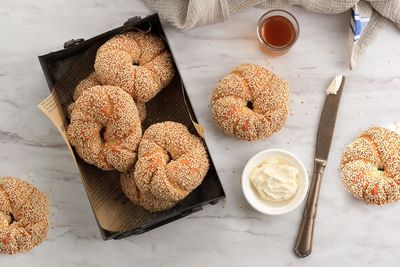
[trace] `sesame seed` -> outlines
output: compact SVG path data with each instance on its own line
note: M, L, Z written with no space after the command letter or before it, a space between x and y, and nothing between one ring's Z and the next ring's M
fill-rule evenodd
M211 103L211 108L213 117L217 124L226 134L235 136L241 139L251 141L268 137L282 128L286 122L288 114L288 101L289 95L287 83L274 74L263 67L252 64L241 64L235 68L219 82L214 90ZM250 102L252 107L247 107Z
M47 196L32 185L20 179L13 177L0 177L0 252L11 254L30 251L33 248L43 242L47 235L49 225L48 220L50 205Z
M165 50L165 45L161 38L151 33L135 32L127 32L129 33L120 34L113 37L105 43L98 49L94 67L96 71L96 75L103 85L109 85L118 86L127 92L133 97L135 101L146 102L153 98L159 92L171 82L175 72L172 60L171 54Z
M76 87L73 94L73 100L76 101L83 92L86 91L92 87L100 85L102 85L100 81L98 79L95 72L92 72L89 76L82 80ZM146 119L147 115L145 104L144 102L136 101L136 104L141 122L142 122ZM70 117L74 107L74 103L73 103L68 107L68 112Z
M400 200L400 135L387 129L380 127L372 127L363 132L358 138L348 145L342 155L341 164L341 174L342 182L346 189L353 194L353 196L366 202L380 205Z
M171 207L184 198L201 183L207 172L209 167L209 163L204 144L199 138L191 134L185 126L179 123L169 121L151 125L145 132L139 145L138 154L138 159L134 168L126 173L121 175L121 183L124 193L135 203L152 212L163 210Z
M96 165L99 169L108 170L116 169L120 171L125 171L132 167L136 160L137 152L137 147L140 140L142 131L137 107L130 95L118 87L112 86L94 86L85 91L79 96L74 105L71 115L71 122L66 133L70 142L75 148L80 157L88 163ZM104 130L104 136L100 135L102 130Z

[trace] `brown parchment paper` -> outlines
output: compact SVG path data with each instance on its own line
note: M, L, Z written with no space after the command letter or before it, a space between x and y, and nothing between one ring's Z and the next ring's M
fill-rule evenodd
M87 50L70 70L62 72L62 78L57 82L50 95L37 106L50 120L58 130L63 138L80 171L83 182L100 228L112 233L118 233L134 229L151 221L161 220L171 210L155 214L151 214L142 208L131 203L121 191L119 180L120 173L116 171L103 171L81 160L69 143L66 133L68 123L67 110L72 101L72 94L77 84L92 72L97 49L103 43L100 42ZM191 132L203 136L204 132L203 127L195 122L189 111L188 101L179 74L177 74L171 83L154 98L146 104L148 116L142 124L143 130L155 123L169 120L179 122L187 126ZM214 190L197 189L184 200L190 206L203 199L209 194L219 195ZM176 212L183 207L178 204L172 212ZM210 179L208 187L213 188L212 183ZM213 166L212 174L217 175ZM203 183L207 184L207 175Z

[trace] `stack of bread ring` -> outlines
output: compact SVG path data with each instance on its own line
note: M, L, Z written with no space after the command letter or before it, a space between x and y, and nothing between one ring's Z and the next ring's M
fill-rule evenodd
M70 124L67 131L67 135L71 144L83 160L104 170L117 170L121 172L121 187L126 196L133 202L151 212L156 212L171 208L184 198L201 183L209 168L209 162L204 144L199 138L189 132L185 125L174 122L165 122L152 125L142 134L142 124L147 115L145 104L155 96L172 81L175 71L171 56L160 37L151 33L137 32L130 32L113 36L98 49L94 66L95 71L77 85L72 97L74 101L69 108Z

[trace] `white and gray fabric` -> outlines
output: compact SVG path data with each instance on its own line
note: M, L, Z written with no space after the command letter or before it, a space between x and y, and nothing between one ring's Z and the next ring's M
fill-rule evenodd
M286 8L293 5L297 5L314 12L330 14L335 14L344 12L350 9L352 10L350 19L351 49L350 67L354 68L365 49L374 38L376 34L383 26L386 21L390 21L400 28L400 0L332 0L328 1L324 0L222 0L175 0L171 1L155 0L144 0L150 8L159 13L161 19L180 29L186 30L194 27L226 20L243 9L255 6L263 8Z

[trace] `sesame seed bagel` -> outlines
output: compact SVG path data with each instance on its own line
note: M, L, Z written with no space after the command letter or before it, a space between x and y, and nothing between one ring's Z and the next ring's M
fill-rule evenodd
M83 92L78 98L72 111L70 124L67 131L67 135L70 142L75 148L80 157L88 163L96 165L99 169L110 170L116 169L120 171L125 171L132 167L136 160L137 154L137 148L142 132L138 111L134 102L130 95L118 87L110 86L94 86Z
M219 82L214 90L211 103L212 115L216 123L226 134L234 136L241 139L251 141L268 137L282 128L286 121L288 114L288 101L289 95L287 83L271 72L260 66L253 64L241 64L235 68Z
M120 87L131 95L135 101L146 102L153 98L158 92L170 83L174 75L174 69L171 56L169 52L165 50L165 45L161 38L151 33L137 32L130 32L122 34L116 35L105 43L98 49L94 66L97 76L103 85L112 85Z
M400 135L387 129L380 127L373 127L363 132L357 139L347 146L342 156L341 163L341 175L342 181L346 189L353 194L353 196L366 202L380 205L396 201L400 199Z
M81 94L85 91L92 87L100 85L102 85L100 81L98 79L95 72L92 72L91 74L80 82L79 83L75 89L73 95L73 100L76 101ZM146 107L144 102L137 101L136 104L141 122L142 122L146 119L147 115ZM69 117L72 112L74 106L74 102L68 107Z
M133 177L133 173L128 172L126 173L122 173L120 181L122 190L127 197L135 204L141 206L145 209L151 212L156 212L164 210L171 208L178 202L161 199L156 198L152 193L148 192L140 192L136 185L135 180ZM135 170L133 168L132 172Z
M209 167L209 163L206 151L204 145L200 139L190 133L184 125L174 122L164 122L151 125L145 132L140 143L138 153L138 159L134 169L129 172L121 182L128 181L136 186L139 193L129 193L126 195L141 195L145 199L153 199L152 202L161 201L164 207L168 207L184 198L201 183L207 172ZM154 211L156 208L149 208L151 204L143 204L144 200L140 201L133 201L143 206L150 211ZM160 204L152 204L161 210L164 209Z
M29 183L14 177L0 177L0 252L11 254L30 251L34 247L38 245L44 241L48 232L48 219L50 207L49 206L49 201L46 195Z
M79 82L74 91L73 96L73 100L76 101L82 93L92 87L102 85L101 83L96 76L96 74L95 72L91 72L86 78Z

